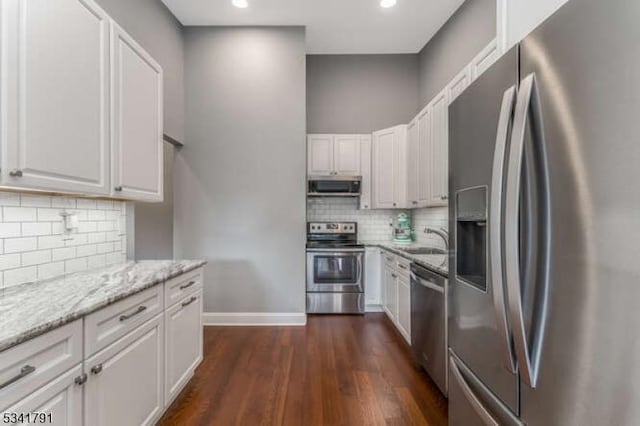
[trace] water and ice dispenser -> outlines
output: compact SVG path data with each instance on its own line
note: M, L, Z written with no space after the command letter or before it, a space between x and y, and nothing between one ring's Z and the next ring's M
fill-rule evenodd
M486 292L487 281L487 186L462 189L456 193L456 236L456 263L457 279L467 283L481 290Z

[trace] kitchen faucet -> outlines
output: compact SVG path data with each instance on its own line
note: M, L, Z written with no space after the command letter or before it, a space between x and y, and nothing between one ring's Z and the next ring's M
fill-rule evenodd
M428 234L432 234L431 233L435 234L439 236L443 239L445 246L445 247L448 252L449 246L449 233L447 229L443 228L438 229L427 227L425 227L424 232Z

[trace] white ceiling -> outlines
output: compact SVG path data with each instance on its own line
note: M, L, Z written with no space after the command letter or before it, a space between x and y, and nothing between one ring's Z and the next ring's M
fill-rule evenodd
M313 54L417 53L465 0L398 0L395 7L384 9L379 6L379 0L248 0L249 8L239 9L232 6L230 0L162 0L184 25L303 25L307 27L307 52Z

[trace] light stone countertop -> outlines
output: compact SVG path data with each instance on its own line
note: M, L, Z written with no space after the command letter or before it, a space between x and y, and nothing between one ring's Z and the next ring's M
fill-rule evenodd
M423 243L418 243L414 242L410 244L395 244L390 241L361 241L360 243L366 246L380 247L415 263L441 275L448 279L449 254L419 255L411 254L401 250L404 248L423 248L428 246Z
M169 260L155 261L146 261L128 262L91 270L69 274L8 288L0 296L0 352L25 341L68 323L132 295L203 266L207 262L202 260Z

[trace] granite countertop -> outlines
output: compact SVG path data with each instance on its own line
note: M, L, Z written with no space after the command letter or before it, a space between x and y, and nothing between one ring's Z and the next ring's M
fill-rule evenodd
M421 248L428 247L424 244L419 243L403 244L395 244L390 241L362 241L361 243L367 246L373 246L383 248L395 254L405 258L415 263L441 275L448 277L449 254L420 255L411 254L401 250L404 248Z
M169 261L133 261L76 273L68 274L53 278L29 283L6 289L0 299L0 352L34 337L73 321L97 310L170 279L203 266L207 262L202 260L185 260Z

